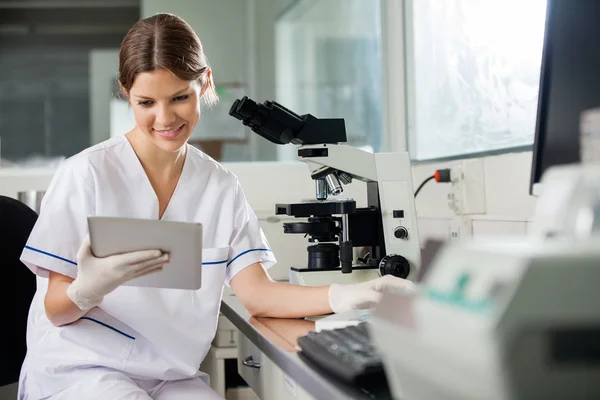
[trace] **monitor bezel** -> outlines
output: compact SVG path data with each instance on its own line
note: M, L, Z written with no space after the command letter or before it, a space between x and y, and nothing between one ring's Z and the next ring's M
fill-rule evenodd
M532 158L529 193L533 196L539 195L542 175L542 162L541 158L545 144L547 123L548 105L551 87L550 82L552 71L551 61L552 57L551 38L553 33L551 28L553 16L553 0L547 1L541 66L538 102L534 140L532 151Z

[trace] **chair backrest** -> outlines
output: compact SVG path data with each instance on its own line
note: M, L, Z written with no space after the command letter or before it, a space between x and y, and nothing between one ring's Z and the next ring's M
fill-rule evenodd
M36 277L19 259L22 251L37 219L37 213L26 205L10 197L0 196L0 234L2 238L0 242L0 270L2 274L0 282L0 303L4 309L0 331L0 386L17 382L22 364L26 354L26 340L27 318L31 302L36 290Z

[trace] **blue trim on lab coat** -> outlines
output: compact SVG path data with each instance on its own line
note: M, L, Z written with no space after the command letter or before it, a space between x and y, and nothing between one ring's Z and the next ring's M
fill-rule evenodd
M202 262L202 265L209 265L222 264L227 263L227 260L223 260L221 261L214 261L206 262Z
M228 266L234 262L235 260L244 255L250 252L259 251L265 251L269 252L273 251L271 249L263 248L259 248L257 249L250 249L243 252L238 255L228 262L227 265Z
M81 317L80 319L88 320L94 322L110 329L124 336L133 340L136 338L123 332L105 323L95 319L88 317Z
M43 251L29 246L25 246L25 248L54 258L64 261L73 265L77 266L77 263L75 262L59 256Z

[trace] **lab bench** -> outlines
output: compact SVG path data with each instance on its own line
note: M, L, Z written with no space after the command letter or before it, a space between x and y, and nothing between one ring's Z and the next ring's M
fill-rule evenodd
M234 295L224 294L220 313L236 328L236 353L238 372L261 400L273 400L298 399L302 400L317 399L373 399L372 394L367 394L357 388L329 378L301 358L297 351L296 339L314 329L314 322L306 319L284 319L252 317L245 307ZM383 393L379 398L390 399L389 393Z

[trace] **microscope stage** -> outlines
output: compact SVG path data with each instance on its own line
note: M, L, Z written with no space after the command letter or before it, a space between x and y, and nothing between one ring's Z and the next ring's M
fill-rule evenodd
M339 215L344 214L351 214L356 212L356 204L355 200L347 199L340 201L333 201L329 200L319 201L311 201L296 203L280 204L276 204L276 215L286 215L298 217L323 216Z

